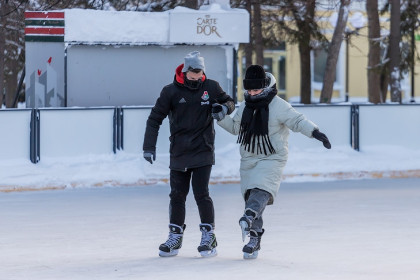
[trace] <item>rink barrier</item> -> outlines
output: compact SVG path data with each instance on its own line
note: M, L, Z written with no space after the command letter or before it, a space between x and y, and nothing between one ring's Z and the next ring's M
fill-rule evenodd
M321 132L325 133L328 137L333 146L347 146L351 145L351 105L347 104L343 105L297 105L293 104L293 106L298 112L303 114L310 120L317 124ZM294 149L308 148L319 149L319 142L304 136L299 133L290 132L289 139L289 149L293 150Z
M32 163L36 163L39 162L40 158L40 110L38 109L33 109L31 113L30 130L30 159Z
M91 154L100 154L115 153L122 151L129 153L141 153L146 122L152 106L143 107L139 106L121 107L69 108L15 109L8 109L0 110L0 129L3 135L0 139L0 160L9 159L29 159L32 163L37 163L44 157L73 156ZM356 151L362 151L364 147L382 145L397 145L412 148L420 148L420 127L416 124L420 117L420 104L386 104L382 105L360 104L328 105L293 105L297 111L301 112L320 126L320 129L326 133L334 146L349 145ZM169 153L169 120L165 118L160 128L157 146L158 153ZM319 147L318 142L295 133L291 133L289 140L289 147L306 148ZM227 144L236 142L236 136L231 135L215 124L216 139L215 144L217 150Z
M114 107L100 107L96 108L56 108L34 109L39 114L33 114L33 117L39 116L33 121L38 124L39 132L33 133L31 138L32 146L37 147L37 153L38 161L45 157L67 157L89 155L111 154L117 152L118 136L118 122L116 117L118 110Z
M113 126L113 152L116 153L118 149L119 150L123 150L123 139L122 135L123 127L122 123L123 115L123 111L121 107L117 107L114 109Z
M350 141L351 145L354 150L359 151L359 106L357 105L352 105L351 108L351 137Z
M364 147L390 146L395 145L411 149L420 149L420 126L418 122L420 119L420 104L405 103L407 104L385 104L378 106L379 105L363 104L357 104L358 108L358 145L360 151L363 151Z
M30 156L30 144L31 135L30 137L31 127L30 129L32 109L0 109L0 160L19 159L23 159L28 160Z

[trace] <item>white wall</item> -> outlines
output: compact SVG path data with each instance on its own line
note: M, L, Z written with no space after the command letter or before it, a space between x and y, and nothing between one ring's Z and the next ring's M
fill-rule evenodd
M0 160L15 159L30 159L30 130L31 110L0 110Z
M321 108L318 106L312 106L310 107L295 107L296 110L304 114L307 118L311 120L319 126L321 131L327 135L334 146L341 145L350 146L350 106L326 106ZM130 153L135 153L142 152L142 148L145 128L147 119L150 113L150 109L142 108L124 108L124 130L123 141L124 151ZM289 148L318 148L321 142L309 138L299 133L295 133L291 131L289 139ZM163 122L160 128L157 144L157 153L169 153L169 123L167 117ZM232 143L236 143L237 137L227 132L215 123L215 129L216 135L215 144L216 148L221 148L226 145Z
M46 157L68 157L92 154L96 155L113 153L114 113L114 108L100 108L44 109L40 109L40 156L41 160ZM360 151L367 147L385 145L401 146L420 149L420 106L412 105L397 105L369 106L359 105L359 119ZM17 159L30 159L30 132L31 110L0 110L0 160ZM350 105L341 106L295 106L296 110L302 113L309 119L316 123L324 133L328 136L333 147L342 146L350 146ZM143 138L147 119L150 113L151 108L129 107L124 107L123 138L123 145L125 153L142 153ZM320 142L306 137L298 133L290 132L289 147L293 149L319 148ZM167 117L160 128L157 145L157 153L169 153L169 125ZM215 124L216 138L215 145L217 150L229 144L236 143L237 137L228 133Z
M332 146L350 146L350 141L351 121L350 123L351 113L351 106L344 106L293 106L297 111L304 114L307 118L315 123L319 127L320 131L326 134L329 139ZM320 144L319 141L309 138L301 134L290 131L289 144L289 148L318 148Z
M233 64L227 60L232 59L233 46L187 46L183 45L173 46L120 46L88 45L70 45L67 49L67 107L78 106L82 107L97 106L133 106L154 105L156 100L159 96L163 87L173 82L176 68L184 62L184 58L189 52L198 50L205 59L206 77L218 81L226 93L232 95L232 78Z
M151 109L149 108L140 109L138 108L124 108L123 138L123 151L130 153L143 153L143 148L144 136L146 125L147 119L150 113ZM168 118L165 118L161 126L159 131L158 140L156 145L157 153L169 153L169 123Z
M128 153L143 153L143 148L144 136L147 119L151 110L150 108L124 108L123 138L123 150ZM165 118L160 128L156 148L158 153L169 153L169 138L170 134L168 118ZM236 143L236 137L227 132L215 123L215 131L216 135L215 146L220 147L228 143Z
M60 157L75 156L91 154L106 154L113 153L113 124L114 108L105 108L101 109L88 109L40 110L40 158L47 157Z
M363 148L367 146L390 145L394 145L403 146L409 148L420 148L420 106L412 105L394 105L390 106L359 106L359 120L360 150L363 151Z

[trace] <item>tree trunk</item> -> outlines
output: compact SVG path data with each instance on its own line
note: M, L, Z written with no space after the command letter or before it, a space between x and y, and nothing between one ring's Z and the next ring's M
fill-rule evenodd
M184 4L186 8L187 7L193 9L198 9L198 0L186 0Z
M4 84L5 78L4 74L5 70L5 59L6 29L6 17L4 16L6 13L6 5L3 0L1 4L0 2L0 109L1 109L3 102L3 97L5 85Z
M366 0L366 8L368 19L368 38L369 42L368 63L368 101L372 103L376 104L381 102L380 95L380 72L378 67L380 63L380 46L379 42L380 38L380 26L378 10L378 5L377 0Z
M9 73L5 76L7 77L5 85L5 102L6 108L13 108L14 106L14 96L16 92L18 82L17 81L18 65L18 61L15 59L11 60L9 60L8 65Z
M252 45L253 39L253 34L252 29L253 31L252 23L252 19L251 21L252 15L252 7L251 0L246 0L246 10L248 11L250 18L249 27L250 25L249 43L245 44L245 50L246 68L248 68L251 64L252 66L252 57L253 49Z
M254 31L255 44L256 60L256 64L263 66L264 65L263 42L262 30L261 11L261 5L257 2L253 5L254 9L253 18L254 27L253 31Z
M391 99L392 102L397 102L401 103L401 95L400 72L400 49L399 45L401 36L400 25L400 0L391 0L391 17L390 43L389 47L390 55L390 77Z
M301 76L300 89L300 102L304 104L311 104L311 65L310 54L311 48L310 50L309 43L310 39L308 34L307 39L307 43L301 42L299 43L300 63L300 72Z
M385 65L382 65L380 75L380 101L381 103L385 103L386 101L388 91L389 81L389 63L385 63ZM389 60L389 49L387 49L386 52L385 56L385 60Z
M348 7L351 1L347 0L342 0L340 6L337 22L331 42L329 46L325 72L323 80L323 85L320 98L320 103L330 103L333 91L333 87L335 79L336 73L336 67L345 29L347 23L348 15Z
M311 104L311 98L312 92L311 85L312 81L311 72L311 36L312 24L311 20L314 18L315 12L316 1L306 1L305 6L305 12L304 19L297 21L297 25L299 30L301 34L299 42L300 64L301 81L300 82L300 91L301 103L306 104ZM296 14L300 14L299 10Z

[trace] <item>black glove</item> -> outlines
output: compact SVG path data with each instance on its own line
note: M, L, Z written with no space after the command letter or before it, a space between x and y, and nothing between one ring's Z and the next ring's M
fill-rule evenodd
M156 160L156 152L154 151L144 151L143 155L144 159L151 163L152 164L154 163L152 162Z
M324 133L322 133L317 129L316 129L312 132L312 136L316 139L322 142L323 142L324 147L328 149L331 149L331 145L328 138L327 137Z
M223 120L226 115L228 110L227 106L219 104L220 103L215 103L213 104L212 105L212 117L218 121L219 121Z

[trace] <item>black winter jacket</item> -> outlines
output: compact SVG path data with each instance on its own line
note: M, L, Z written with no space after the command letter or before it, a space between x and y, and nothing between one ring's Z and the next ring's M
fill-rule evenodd
M169 115L170 131L170 169L175 170L181 170L215 164L214 147L215 132L214 129L214 123L211 113L212 104L215 103L225 104L228 108L228 115L235 109L233 99L225 93L216 81L208 79L204 76L202 85L196 90L192 90L184 85L184 75L181 71L183 64L177 67L174 82L164 87L155 105L152 109L148 119L144 138L143 151L156 151L156 145L159 129L162 122Z

